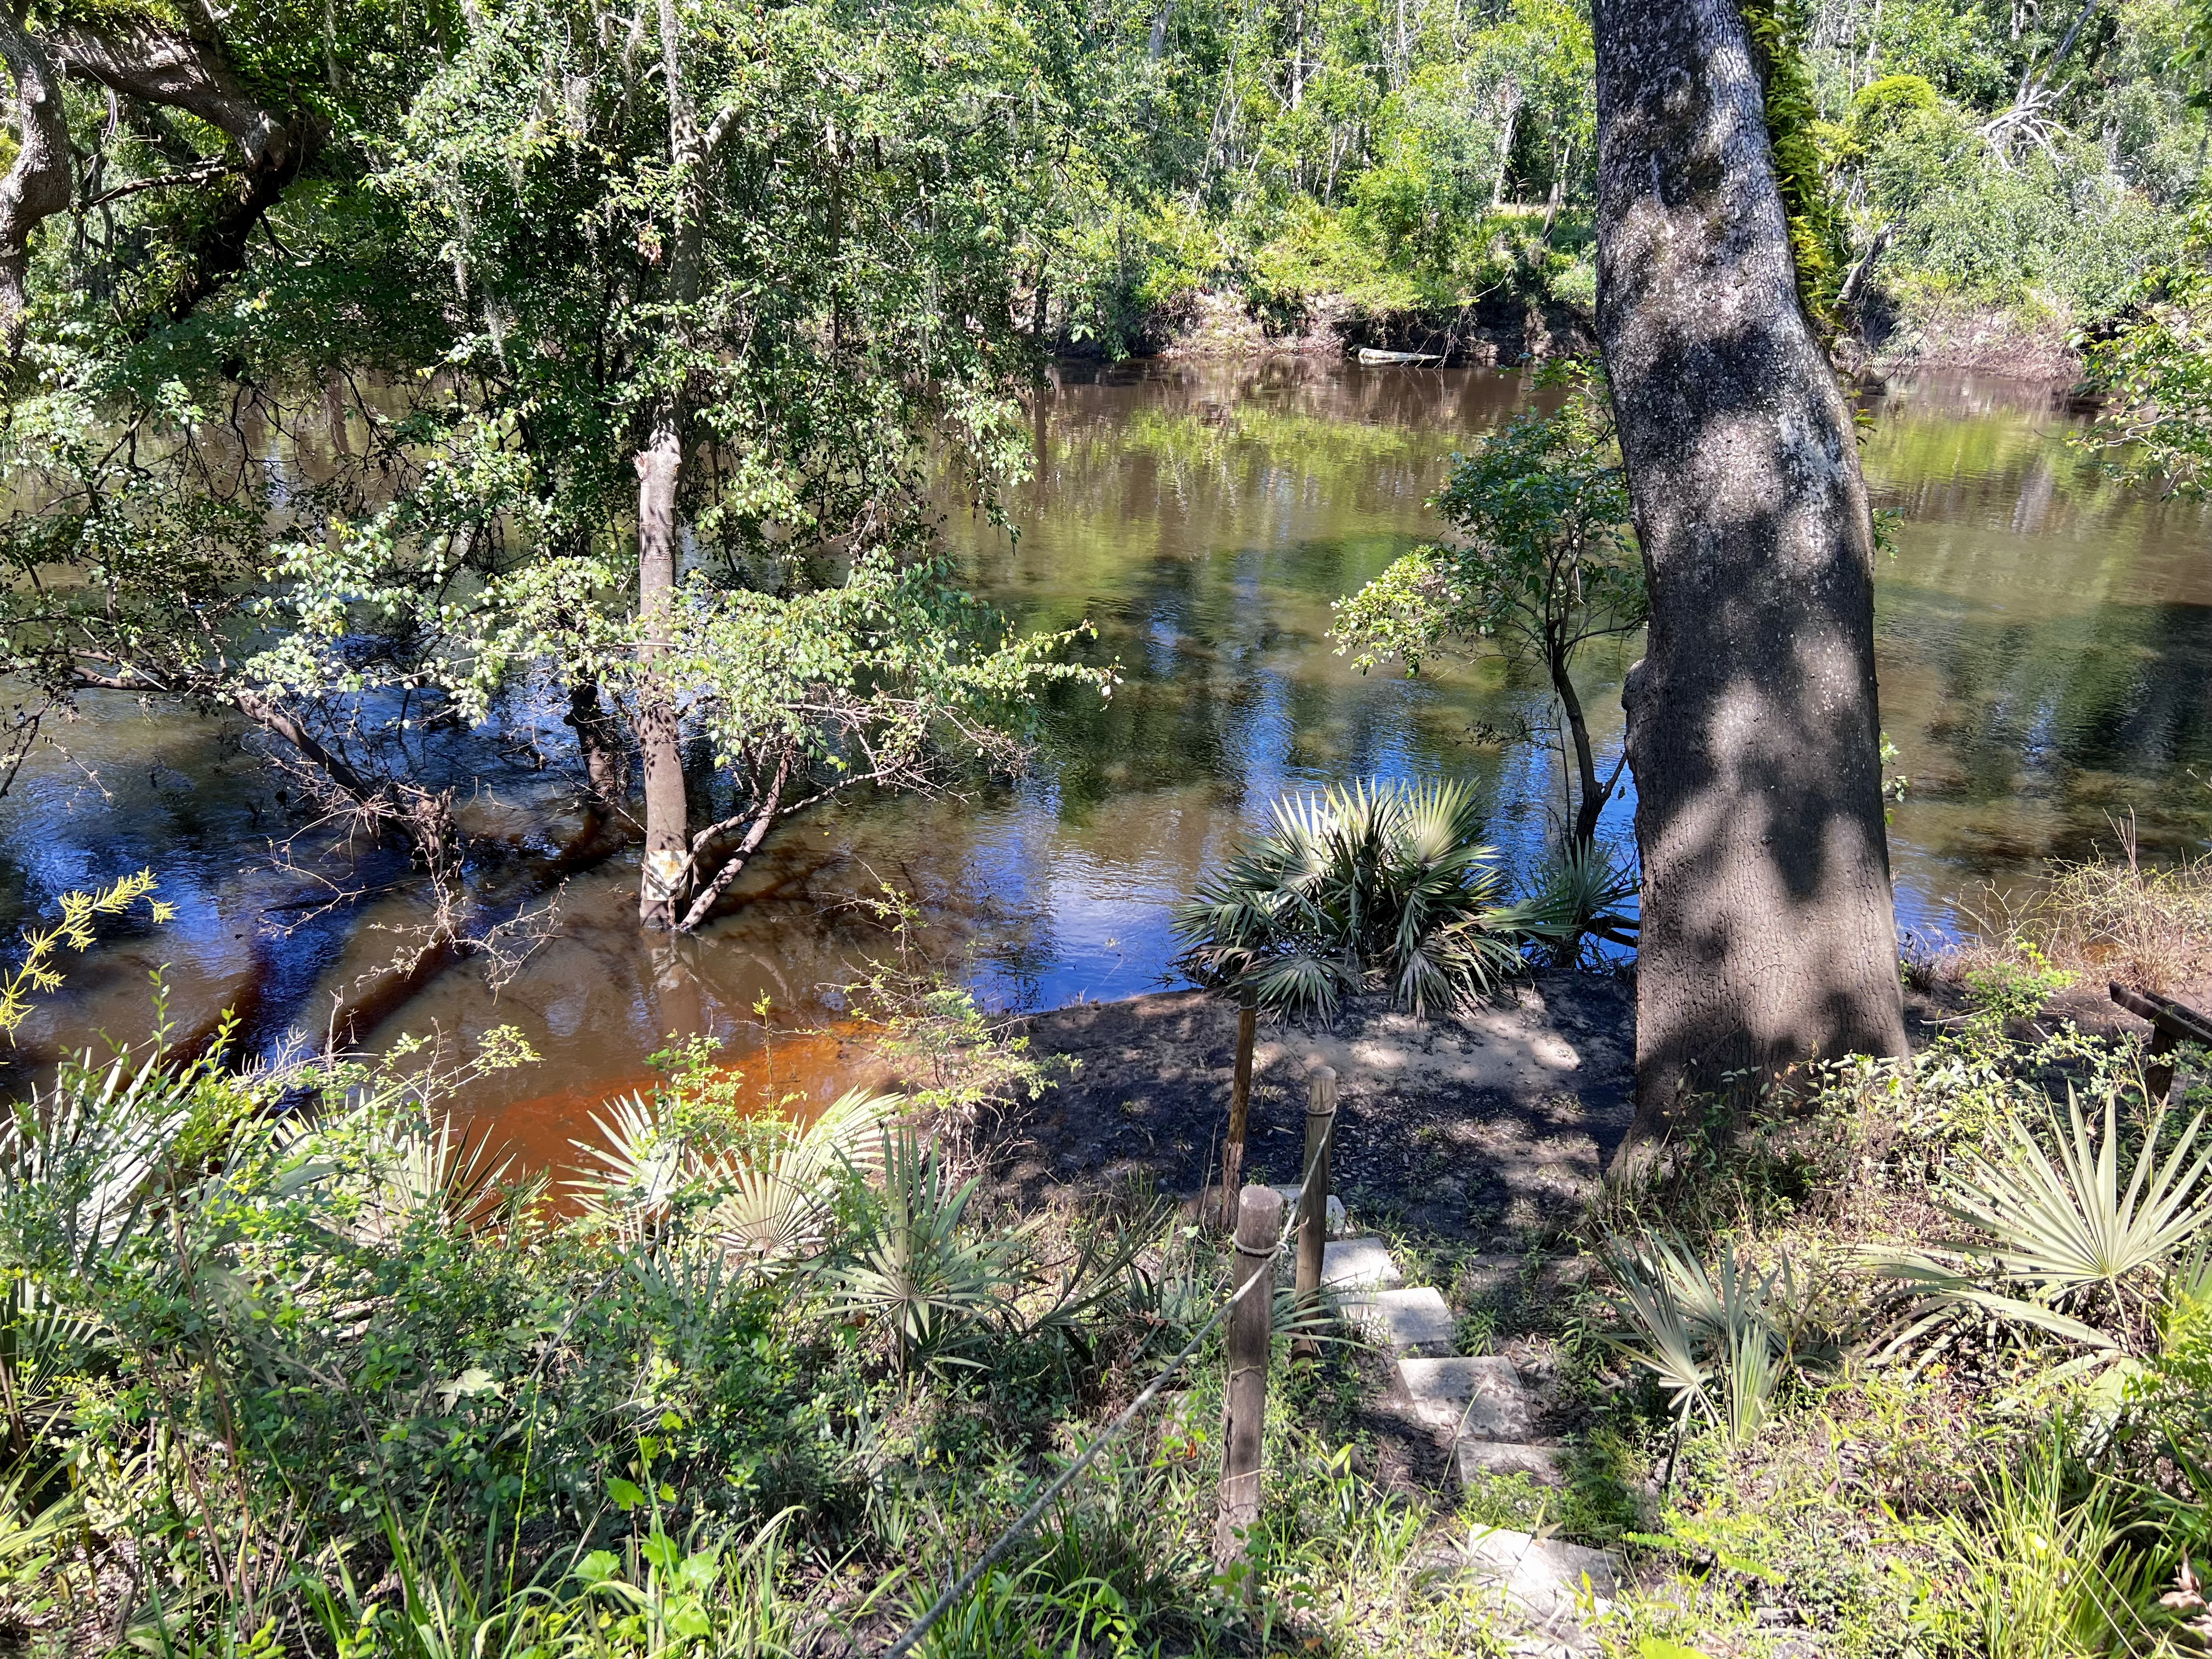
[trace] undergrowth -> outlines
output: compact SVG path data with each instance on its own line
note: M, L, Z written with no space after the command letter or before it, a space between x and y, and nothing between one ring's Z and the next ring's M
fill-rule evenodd
M258 1072L162 1048L76 1064L17 1109L0 1152L0 1610L17 1645L38 1652L435 1656L789 1655L880 1651L1201 1330L1226 1293L1224 1251L1170 1206L1126 1193L1021 1212L989 1186L973 1125L1052 1082L1013 1033L946 987L884 973L870 981L871 1017L917 1084L916 1096L853 1095L806 1118L749 1115L708 1047L672 1048L659 1089L609 1105L565 1182L501 1162L446 1116L476 1076L532 1060L511 1032L465 1057L405 1043L380 1062L327 1056ZM927 1638L927 1656L1485 1655L1512 1652L1530 1623L1458 1571L1469 1540L1497 1528L1622 1552L1632 1588L1576 1615L1601 1650L1623 1656L2072 1656L2197 1651L2212 1627L2197 1575L2212 1546L2212 1271L2203 1056L2185 1054L2172 1102L2147 1098L2137 1048L2047 1018L2057 954L2024 940L1917 1060L1808 1066L1741 1109L1711 1108L1635 1183L1602 1190L1580 1218L1468 1239L1384 1229L1407 1278L1445 1291L1462 1351L1505 1355L1540 1402L1557 1468L1450 1480L1443 1447L1386 1409L1390 1361L1341 1340L1294 1366L1281 1302L1261 1519L1240 1563L1213 1556L1223 1362L1218 1336Z
M1949 946L1919 966L1923 974L1966 981L2031 975L2109 977L2139 990L2167 994L2212 976L2212 858L2193 858L2166 865L2147 864L2138 856L2132 823L2119 825L2119 858L2054 863L2045 883L2026 891L1987 888L1962 903L1976 924L1975 936ZM2051 983L2050 994L2063 989L2069 981Z

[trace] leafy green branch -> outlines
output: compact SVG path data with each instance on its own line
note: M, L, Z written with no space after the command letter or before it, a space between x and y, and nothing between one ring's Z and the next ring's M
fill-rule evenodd
M61 917L51 927L26 930L24 960L0 975L0 1031L11 1040L33 1010L32 997L52 993L64 984L64 975L54 963L58 953L64 948L81 953L90 949L96 938L96 921L128 913L141 899L149 899L149 917L157 926L173 920L178 912L173 902L149 898L159 882L149 867L122 878L107 887L93 891L73 890L60 896Z

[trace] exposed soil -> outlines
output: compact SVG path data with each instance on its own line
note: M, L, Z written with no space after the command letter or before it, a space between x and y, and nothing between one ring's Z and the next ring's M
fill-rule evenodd
M1511 1253L1573 1218L1596 1185L1632 1114L1633 985L1607 975L1543 975L1504 1006L1423 1023L1369 998L1348 1006L1333 1029L1262 1025L1255 1054L1246 1178L1288 1185L1299 1176L1308 1074L1321 1064L1337 1069L1340 1113L1333 1152L1334 1185L1367 1224L1390 1224ZM1144 1192L1189 1204L1218 1174L1234 1059L1236 1010L1223 999L1191 990L1066 1007L1032 1017L1028 1028L1035 1054L1075 1063L1039 1101L1021 1103L984 1127L998 1190L1026 1206L1053 1198ZM2112 1004L2103 982L2085 980L2052 1003L2039 1023L2048 1030L2068 1019L2100 1036L2148 1030L2144 1023ZM1941 981L1907 997L1916 1045L1966 1012L1962 988ZM2212 986L2175 988L2180 1000L2212 1010Z
M1631 1120L1633 990L1607 975L1547 975L1505 1005L1425 1023L1368 999L1348 1006L1331 1030L1262 1026L1255 1054L1246 1178L1289 1184L1300 1174L1308 1073L1324 1063L1337 1069L1339 1114L1333 1152L1334 1185L1368 1224L1384 1220L1510 1249L1577 1212ZM1188 1201L1217 1174L1233 1066L1236 1012L1225 1000L1195 990L1065 1008L1035 1017L1029 1028L1035 1053L1078 1061L1073 1075L991 1127L1000 1190L1028 1205L1054 1195L1137 1189Z
M1324 1063L1339 1073L1334 1180L1364 1231L1378 1226L1430 1234L1438 1255L1395 1245L1409 1277L1437 1282L1451 1306L1488 1327L1536 1402L1544 1434L1571 1433L1579 1411L1559 1393L1557 1344L1540 1333L1546 1312L1589 1267L1588 1258L1557 1255L1553 1229L1575 1219L1632 1115L1633 982L1604 975L1547 975L1502 1006L1425 1024L1370 1000L1348 1006L1333 1030L1262 1026L1255 1053L1247 1178L1288 1184L1299 1174L1308 1074ZM1194 990L1063 1008L1033 1017L1028 1029L1036 1055L1076 1062L1052 1091L984 1127L1000 1195L1024 1207L1057 1200L1175 1199L1188 1210L1218 1172L1234 1057L1236 1011L1225 1000ZM1365 1350L1353 1355L1357 1398L1335 1403L1363 1473L1384 1488L1443 1512L1455 1501L1451 1433L1419 1419L1389 1358ZM2045 1011L2045 1028L2066 1021L2106 1037L2148 1029L2087 977ZM1907 994L1916 1047L1966 1012L1962 985L1940 978ZM2195 1006L2212 1005L2212 985L2174 988ZM1176 1438L1188 1404L1170 1406L1162 1434Z
M1960 299L1917 296L1905 307L1877 292L1861 310L1856 333L1837 343L1838 361L1849 371L1877 378L1907 371L1942 370L1964 371L2065 385L2079 380L2083 361L2071 344L2069 326L2057 318L2029 319L2013 311Z

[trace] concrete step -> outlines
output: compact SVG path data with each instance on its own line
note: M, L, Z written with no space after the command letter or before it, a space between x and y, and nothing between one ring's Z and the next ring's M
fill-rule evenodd
M1340 1314L1362 1338L1394 1355L1449 1356L1453 1351L1453 1316L1440 1291L1431 1286L1380 1291L1337 1297Z
M1326 1237L1340 1238L1348 1228L1348 1213L1340 1198L1332 1192L1328 1200L1324 1231ZM1295 1215L1302 1191L1301 1186L1277 1186L1276 1190L1285 1200L1286 1218Z
M1537 1412L1510 1360L1499 1355L1479 1358L1405 1358L1397 1362L1400 1376L1420 1420L1457 1431L1465 1437L1522 1443L1531 1440Z
M1455 1467L1462 1486L1473 1485L1479 1476L1526 1475L1543 1486L1557 1487L1565 1485L1565 1449L1555 1446L1496 1441L1462 1436L1455 1443Z
M1323 1289L1338 1291L1355 1291L1399 1288L1404 1280L1381 1239L1370 1237L1328 1242L1324 1247L1322 1281Z
M1464 1577L1498 1594L1509 1604L1574 1647L1593 1643L1577 1615L1589 1599L1608 1601L1617 1597L1626 1578L1623 1559L1615 1552L1591 1548L1504 1529L1475 1533L1464 1553Z

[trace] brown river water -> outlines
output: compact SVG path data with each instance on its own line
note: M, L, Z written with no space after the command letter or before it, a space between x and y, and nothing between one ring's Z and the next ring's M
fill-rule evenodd
M965 799L855 800L787 826L738 884L744 904L691 941L641 940L634 925L635 854L568 883L550 939L495 990L479 962L452 969L387 1016L365 1042L518 1025L545 1062L482 1085L470 1109L534 1151L554 1157L601 1099L639 1085L664 1033L726 1033L757 1080L817 1094L839 1080L833 1042L782 1040L766 1055L751 1045L760 1009L779 1027L834 1022L856 967L892 944L861 902L889 884L921 905L921 946L1004 1008L1118 998L1164 984L1168 907L1282 793L1362 775L1469 775L1492 800L1491 836L1512 868L1533 867L1552 835L1559 774L1555 753L1507 735L1549 718L1542 686L1498 659L1361 677L1326 641L1330 605L1438 528L1425 506L1457 447L1527 404L1528 386L1510 372L1379 369L1284 361L1267 365L1065 372L1036 408L1037 473L1009 502L1018 538L963 517L945 527L979 589L1021 627L1097 626L1092 660L1119 660L1125 681L1109 702L1086 693L1054 700L1028 775ZM1898 514L1894 552L1877 573L1883 722L1911 784L1892 825L1900 926L1932 938L1960 926L1960 900L1983 883L2032 884L2045 860L2112 848L2114 817L2134 812L2145 852L2169 859L2203 849L2212 822L2212 517L2103 480L2067 441L2081 423L2050 390L1996 380L1925 378L1876 397L1863 459L1876 506ZM103 1036L132 1042L149 1030L149 972L167 963L171 1020L187 1031L233 1006L249 1054L324 1038L335 997L351 996L423 915L420 888L389 855L280 857L289 820L281 779L227 723L95 696L0 802L0 925L32 920L60 892L150 864L179 919L106 939L21 1033L23 1069ZM563 832L555 775L538 768L520 717L503 733L447 740L421 767L462 787L471 830L550 848ZM1638 646L1594 652L1580 676L1601 740L1618 750L1620 678ZM1610 810L1605 833L1627 844L1629 805ZM330 879L371 894L330 908Z

